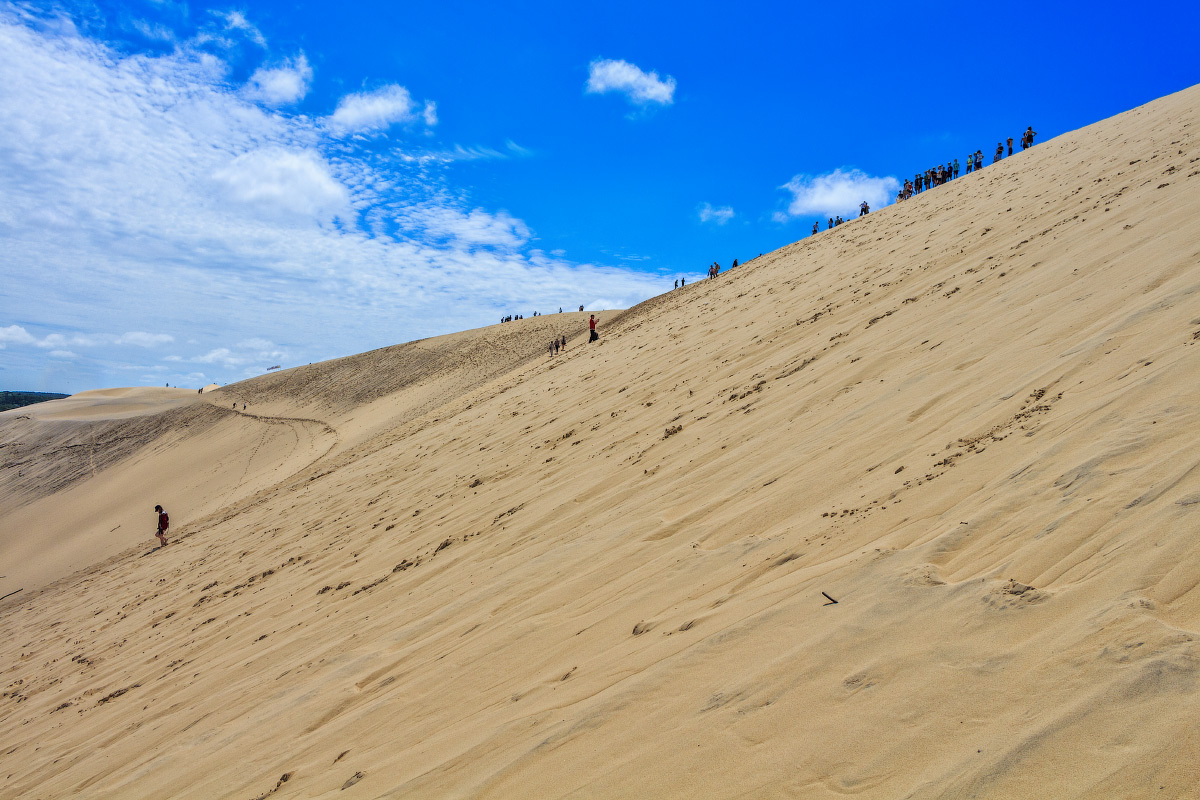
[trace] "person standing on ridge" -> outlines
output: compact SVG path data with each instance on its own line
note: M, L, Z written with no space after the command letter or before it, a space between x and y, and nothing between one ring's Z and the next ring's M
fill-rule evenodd
M1011 157L1013 154L1013 138L1008 136L1007 143L1007 155Z
M1037 133L1033 131L1031 126L1029 126L1024 134L1023 134L1021 142L1023 150L1033 146L1033 140Z
M731 266L731 269L735 268L738 266L738 262L736 258L735 258Z
M590 333L589 342L597 341L599 337L596 328L598 320L596 319L594 315L590 315L589 325Z
M863 201L860 205L860 217L869 214L869 206L867 202Z
M1003 158L1003 142L998 142L996 150L994 156L993 161L993 165Z
M955 158L953 164L953 177L956 178L959 176L960 167L959 162L957 158Z
M167 546L168 542L166 538L166 534L169 528L169 517L167 513L161 505L156 505L154 509L158 516L158 524L155 536L159 539L161 548Z

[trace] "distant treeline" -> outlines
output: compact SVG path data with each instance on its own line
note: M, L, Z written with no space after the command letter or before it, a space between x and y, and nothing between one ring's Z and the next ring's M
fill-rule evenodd
M0 412L22 407L46 401L64 398L69 395L58 393L7 391L0 391Z

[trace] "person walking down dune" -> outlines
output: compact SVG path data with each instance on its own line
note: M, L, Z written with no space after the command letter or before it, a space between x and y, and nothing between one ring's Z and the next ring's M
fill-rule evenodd
M813 226L812 233L814 236L818 233L819 227L819 222L815 221Z
M594 315L590 315L589 326L590 331L589 342L597 341L599 337L596 328L598 320L596 319Z
M161 505L156 505L154 509L158 516L158 524L155 536L159 539L161 548L167 546L168 542L166 538L166 534L169 528L169 517L167 513Z

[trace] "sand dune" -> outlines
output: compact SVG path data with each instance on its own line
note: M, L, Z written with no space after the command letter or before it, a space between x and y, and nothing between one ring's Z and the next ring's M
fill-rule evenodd
M426 343L258 378L151 417L168 426L118 460L20 508L52 509L120 492L143 463L139 498L158 491L158 464L204 458L209 431L221 431L228 463L249 464L238 488L200 512L171 500L183 540L159 552L144 544L40 590L2 601L0 797L919 797L1195 797L1200 791L1196 734L1200 665L1199 429L1200 331L1200 87L1044 143L987 169L604 320L599 344L575 339L564 357L523 357L508 324L462 335L442 348ZM10 555L30 539L5 516L5 587L22 568ZM276 429L293 431L257 466L250 443ZM0 489L28 499L35 492L6 471ZM194 478L211 496L227 490L218 471ZM5 422L5 447L34 429Z

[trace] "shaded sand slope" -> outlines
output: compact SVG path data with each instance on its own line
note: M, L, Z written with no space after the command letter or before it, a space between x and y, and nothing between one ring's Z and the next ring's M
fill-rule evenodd
M391 428L537 356L554 335L575 335L586 328L587 313L546 316L406 344L259 377L201 395L191 390L154 388L96 390L0 415L0 453L4 454L0 491L0 595L19 588L28 591L134 547L153 543L154 505L162 502L171 512L174 529L205 525L207 517L253 495L321 459L354 447L379 430Z
M204 403L193 390L128 389L88 392L46 404L37 414L8 412L0 416L0 451L4 458L0 478L0 595L18 589L29 591L136 546L151 543L155 522L154 505L162 502L172 513L172 527L183 525L258 490L261 485L288 476L327 453L335 438L330 430L316 421L256 420Z
M1194 797L1199 791L1200 591L1198 416L1200 260L1200 90L1192 89L1046 143L981 172L632 309L606 329L603 342L523 366L227 509L182 542L150 557L115 560L24 602L6 601L0 659L0 795L120 797L991 797Z

